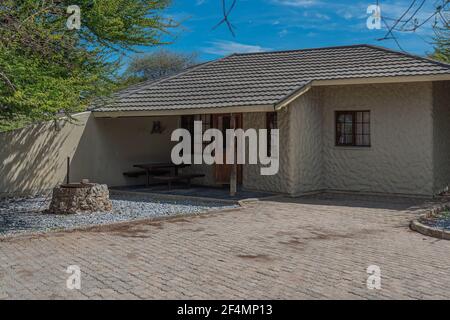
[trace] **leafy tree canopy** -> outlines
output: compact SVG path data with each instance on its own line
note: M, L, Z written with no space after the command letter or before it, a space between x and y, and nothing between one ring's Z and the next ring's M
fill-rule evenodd
M432 58L448 63L450 63L450 25L449 27L450 11L445 11L444 15L446 18L445 23L439 27L435 27L435 50L432 56Z
M66 25L68 17L67 7L75 3L71 0L1 0L0 5L0 130L16 126L19 123L52 119L59 114L69 114L85 109L95 97L108 94L117 86L117 71L123 54L138 46L154 46L164 43L163 38L177 24L163 17L163 11L169 6L169 0L76 0L77 5L81 8L81 29L69 30Z
M193 53L189 54L172 52L167 50L162 49L142 56L134 56L130 62L125 74L126 79L127 77L127 82L134 82L146 80L155 80L162 77L169 76L188 68L198 63L197 54Z

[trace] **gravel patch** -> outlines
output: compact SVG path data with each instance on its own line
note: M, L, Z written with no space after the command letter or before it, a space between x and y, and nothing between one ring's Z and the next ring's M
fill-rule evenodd
M425 225L431 227L439 229L449 230L450 232L450 210L444 210L430 217L420 219L420 222Z
M74 229L72 228L106 224L116 222L131 221L139 219L184 214L196 214L224 209L237 207L237 205L214 202L206 202L191 200L175 200L159 199L153 196L130 194L113 194L111 198L113 209L111 212L99 212L87 214L63 215L58 215L50 214L46 212L49 206L51 198L42 196L16 199L4 199L0 200L0 235L6 235L55 230Z

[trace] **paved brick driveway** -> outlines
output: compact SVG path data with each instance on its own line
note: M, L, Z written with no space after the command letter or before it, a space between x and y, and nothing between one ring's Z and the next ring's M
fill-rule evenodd
M334 195L325 195L303 198L254 203L244 209L201 216L97 230L50 234L45 236L29 238L18 238L0 242L0 298L197 298L201 299L266 298L302 299L307 298L348 298L352 299L371 298L450 298L450 242L426 237L408 230L408 222L426 205L420 200ZM69 291L66 287L66 270L69 265L80 265L82 273L81 290ZM382 273L382 290L368 290L366 286L366 268L370 265L379 265Z

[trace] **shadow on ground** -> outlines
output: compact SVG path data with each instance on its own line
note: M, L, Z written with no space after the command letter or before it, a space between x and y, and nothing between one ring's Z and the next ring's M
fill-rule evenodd
M395 196L373 195L352 194L338 193L322 193L318 194L298 197L282 197L269 200L282 203L292 203L309 205L328 206L334 206L356 208L360 208L383 209L416 213L431 206L448 201L450 199L432 199ZM263 198L261 201L265 201Z
M245 199L256 198L260 199L274 196L277 194L273 193L256 191L249 191L238 188L238 193L234 196L230 196L228 187L215 187L193 186L189 188L182 184L176 184L169 190L167 185L157 184L159 185L145 186L122 187L116 188L110 188L113 190L133 192L141 192L166 195L195 197L228 200L236 200L236 201Z

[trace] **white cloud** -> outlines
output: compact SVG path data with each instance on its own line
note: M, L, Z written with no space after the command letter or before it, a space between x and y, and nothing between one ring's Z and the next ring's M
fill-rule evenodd
M279 37L283 37L287 35L289 33L287 29L284 29L279 32L278 33Z
M196 0L196 5L198 6L203 4L208 0Z
M399 3L395 2L389 3L390 2L381 4L382 15L386 17L394 18L398 18L406 11L408 7L408 3ZM425 5L419 11L416 16L418 19L423 20L430 16L434 12L435 8ZM407 19L410 15L418 9L419 4L414 5L405 16L403 20Z
M240 43L232 41L224 40L214 41L208 43L211 44L211 47L203 48L203 52L210 54L222 56L227 55L234 53L241 53L262 52L272 50L269 48L265 48L258 45L252 45Z
M364 3L359 3L353 6L346 6L336 7L335 10L336 14L340 17L346 19L344 20L361 19L365 19L370 15L368 14L367 13L367 7L369 6Z
M315 13L315 17L321 20L329 20L331 19L330 16L326 15L327 14Z
M318 5L322 2L321 1L315 0L273 0L273 2L282 5L294 7L309 7Z
M354 17L353 13L349 11L344 9L345 10L338 10L337 14L343 18L347 20L349 20L353 18Z

